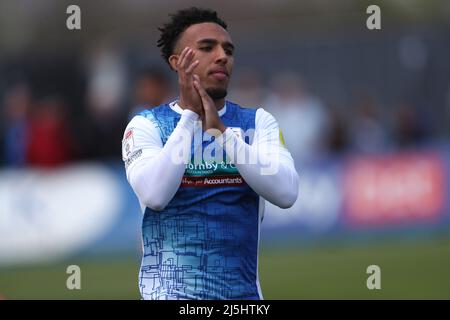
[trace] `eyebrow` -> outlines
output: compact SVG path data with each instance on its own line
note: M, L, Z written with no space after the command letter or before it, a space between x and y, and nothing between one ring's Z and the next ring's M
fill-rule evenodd
M208 38L204 38L206 39L202 39L196 42L199 44L206 44L215 45L219 42L217 40ZM223 44L224 47L228 47L229 49L234 50L235 48L233 44L231 42L225 41Z

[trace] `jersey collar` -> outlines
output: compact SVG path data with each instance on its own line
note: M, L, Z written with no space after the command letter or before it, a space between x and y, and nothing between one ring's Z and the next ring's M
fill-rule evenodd
M178 105L177 100L170 102L169 104L170 108L174 111L180 114L182 113L183 109ZM226 111L226 101L225 101L224 105L219 111L218 109L218 114L220 117L224 115Z

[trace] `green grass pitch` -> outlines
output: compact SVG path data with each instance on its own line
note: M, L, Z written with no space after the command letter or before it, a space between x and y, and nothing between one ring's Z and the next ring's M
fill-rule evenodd
M394 241L361 245L339 244L285 249L261 246L259 263L261 287L265 299L450 299L450 238L419 241ZM94 259L79 258L49 265L41 265L0 268L0 295L5 299L140 299L137 284L139 258L130 257L111 257ZM81 290L67 290L66 285L66 267L71 264L78 264L81 269ZM368 290L366 286L366 267L373 264L378 265L381 269L381 290Z

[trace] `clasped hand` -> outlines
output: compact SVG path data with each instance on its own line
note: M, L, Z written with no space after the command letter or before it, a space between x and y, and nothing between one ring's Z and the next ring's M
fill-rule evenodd
M199 64L199 60L192 61L194 56L194 51L187 47L181 53L177 62L177 68L180 92L180 99L179 104L182 109L188 109L198 114L202 122L203 130L214 129L220 130L223 134L226 128L219 116L217 109L213 100L207 93L201 84L198 75L192 73Z

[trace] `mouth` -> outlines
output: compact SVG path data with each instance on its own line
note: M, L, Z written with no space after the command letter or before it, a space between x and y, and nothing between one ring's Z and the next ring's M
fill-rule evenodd
M223 80L229 77L229 75L225 68L217 68L212 70L208 73L208 74L220 80Z

